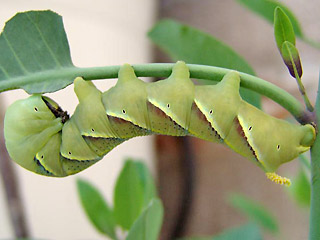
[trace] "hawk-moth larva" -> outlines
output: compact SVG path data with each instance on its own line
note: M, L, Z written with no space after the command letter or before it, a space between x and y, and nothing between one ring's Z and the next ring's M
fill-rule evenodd
M90 81L86 81L81 78L75 78L74 87L79 103L72 117L68 119L67 115L52 99L36 94L24 100L19 100L11 105L6 112L5 121L5 133L6 145L11 158L23 167L39 174L58 177L74 174L86 168L95 163L116 146L133 137L154 134L160 134L176 136L184 136L189 135L210 141L224 143L237 152L251 160L269 174L273 172L283 163L290 161L309 149L315 139L315 129L311 124L302 125L294 124L271 116L242 100L239 93L240 79L238 72L230 71L217 85L194 85L189 77L190 73L184 62L177 62L169 78L152 83L147 83L137 78L132 67L127 64L123 65L119 71L117 84L106 92L102 93ZM271 174L270 178L281 183L287 180Z

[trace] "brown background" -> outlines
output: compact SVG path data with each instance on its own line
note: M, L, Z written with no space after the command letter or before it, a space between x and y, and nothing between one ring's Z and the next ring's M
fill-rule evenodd
M229 193L234 192L242 193L264 204L275 216L279 223L283 239L307 239L308 229L308 210L299 208L288 195L286 188L272 183L266 179L263 172L250 162L221 145L190 138L191 146L195 156L194 168L195 176L193 201L186 228L183 232L182 236L202 236L216 234L229 227L239 225L247 221L245 217L229 206L226 200ZM161 0L159 18L172 18L200 29L211 34L229 45L245 58L253 67L257 75L280 86L301 99L294 80L289 76L276 47L273 34L273 27L268 23L234 1L228 0L223 1L201 0L194 1L190 0ZM181 204L182 194L184 185L183 168L184 160L181 151L181 139L166 137L158 137L157 143L159 186L161 195L165 205L165 220L162 239L170 239ZM301 23L305 34L315 40L320 41L318 8L319 11L320 4L316 1L291 1L285 3L294 12ZM304 70L303 80L313 102L315 97L320 59L320 51L298 40L297 44L301 57ZM263 98L264 109L268 112L279 117L287 117L288 113L277 105ZM298 166L298 160L281 167L279 172L286 176L291 176L295 174ZM167 61L169 60L158 51L156 61ZM266 234L266 239L273 239L271 235Z

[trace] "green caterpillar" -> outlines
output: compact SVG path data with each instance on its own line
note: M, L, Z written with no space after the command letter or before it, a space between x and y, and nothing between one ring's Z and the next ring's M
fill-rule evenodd
M295 158L300 154L310 149L315 137L315 128L309 124L303 126L290 123L270 116L242 100L239 94L240 78L238 72L232 71L225 75L221 82L215 85L205 85L195 86L189 77L189 70L184 62L177 62L169 78L153 83L146 83L137 78L132 67L127 64L123 65L119 71L117 84L106 92L102 93L89 81L85 81L81 78L75 78L74 87L79 103L73 115L70 119L52 99L36 94L26 99L15 102L8 108L5 118L5 132L6 146L12 159L25 168L39 174L56 177L62 177L77 173L97 162L106 154L119 144L133 137L154 134L159 134L175 136L184 136L189 135L213 142L224 143L234 150L252 161L267 173L269 178L279 183L289 184L289 180L273 173L280 165Z

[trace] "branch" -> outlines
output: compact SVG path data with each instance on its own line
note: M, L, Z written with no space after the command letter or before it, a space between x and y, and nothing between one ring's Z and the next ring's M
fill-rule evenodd
M73 68L65 68L58 71L46 71L18 78L10 79L1 81L0 84L1 89L13 89L17 86L20 86L26 82L35 83L40 83L44 78L53 80L60 78L74 78L81 76L87 80L95 80L102 79L117 78L118 72L121 66L107 66L105 67L79 68L71 67ZM269 82L257 77L244 73L240 73L241 79L241 86L261 94L273 100L289 111L300 123L305 123L310 121L309 116L307 116L301 103L294 97L284 90ZM219 81L223 78L224 75L231 70L219 67L191 64L187 64L190 70L191 78ZM170 74L174 64L170 63L156 63L152 64L133 65L135 72L138 77L168 77Z
M320 227L319 229L320 223L320 135L317 133L314 144L311 149L311 196L310 219L309 240L316 240L320 239ZM320 92L319 94L320 86L320 78L319 80L318 93L315 108L316 116L317 120L315 121L318 127L320 123Z

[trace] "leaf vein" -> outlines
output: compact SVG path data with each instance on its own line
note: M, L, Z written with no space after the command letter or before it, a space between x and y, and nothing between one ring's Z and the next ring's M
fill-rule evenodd
M3 66L0 66L0 69L4 74L7 78L10 78L10 76L8 72L7 72Z
M62 65L58 59L57 60L56 56L51 48L43 35L41 30L38 26L32 19L29 15L30 14L26 13L27 18L29 19L32 24L33 22L33 24L37 30L46 47L54 61L56 62L57 66L63 67L62 66Z
M6 32L3 32L2 35L4 38L14 57L19 65L20 65L21 69L24 73L28 74L29 72L25 67L23 64L23 63L19 57L16 53L13 47L8 39L6 35Z

